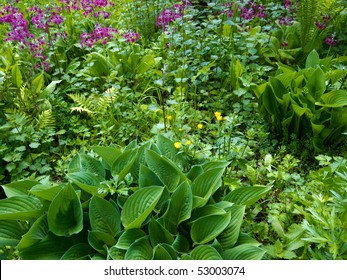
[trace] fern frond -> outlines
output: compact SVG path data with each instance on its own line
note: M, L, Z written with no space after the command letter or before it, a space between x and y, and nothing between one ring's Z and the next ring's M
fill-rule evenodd
M315 21L320 12L318 8L318 1L316 0L300 0L300 16L299 18L301 26L301 45L305 52L309 52L312 46L311 42L312 42L314 36L315 28Z
M90 96L87 98L84 96L80 94L69 94L68 96L76 103L77 103L78 106L71 108L71 111L84 112L85 112L90 115L92 115L96 114L97 108L95 105L95 101L93 96Z
M56 120L51 109L43 111L42 111L38 116L36 120L36 126L38 129L47 128L55 128L56 122Z
M70 110L73 112L83 113L87 113L89 115L93 115L96 113L84 107L80 106L78 107L72 107Z

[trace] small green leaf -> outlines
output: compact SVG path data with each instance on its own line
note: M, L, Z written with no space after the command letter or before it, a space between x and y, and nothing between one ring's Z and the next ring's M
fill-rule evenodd
M230 221L230 217L231 217L230 213L226 213L219 215L212 215L203 217L193 222L191 229L191 237L195 245L201 244L205 244L211 241L224 231L224 230L228 225Z
M316 50L312 50L308 56L307 55L306 63L305 67L308 68L318 68L320 65L320 60L318 52Z
M31 196L15 196L0 200L0 220L27 220L31 218L36 218L43 214L41 210L43 206L39 199Z
M261 260L265 252L264 250L256 246L247 244L243 244L235 247L231 249L224 251L223 255L223 259L226 260Z
M67 177L75 184L80 188L88 193L92 194L93 195L99 195L100 197L99 190L100 184L102 180L103 179L89 172L73 172L75 173L71 173L67 174Z
M198 246L191 251L190 255L193 260L221 260L223 259L216 249L213 247L209 245L202 245Z
M62 189L57 195L51 203L48 212L48 221L49 229L55 234L59 236L70 236L77 233L81 231L83 227L83 215L82 206L78 196L73 187L69 184Z
M125 260L151 260L153 257L153 250L148 240L148 236L146 236L136 241L130 246L125 255Z
M115 236L121 229L121 223L120 214L118 210L111 203L107 201L102 198L95 196L94 195L90 201L89 208L89 215L91 227L92 231L99 231L107 233L111 235L111 236Z
M31 91L34 93L38 94L41 90L44 85L44 77L43 73L40 73L39 75L35 77L31 84Z
M163 192L163 187L157 187L149 187L138 190L127 199L123 207L121 215L122 222L126 230L132 228L140 228L142 224L155 207L159 200Z
M42 91L41 95L40 93L41 98L49 98L49 96L55 89L57 84L58 84L63 80L55 80L57 81L53 81Z

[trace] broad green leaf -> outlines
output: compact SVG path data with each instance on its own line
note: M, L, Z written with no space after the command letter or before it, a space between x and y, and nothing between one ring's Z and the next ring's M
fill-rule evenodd
M127 230L124 232L122 234L119 238L116 245L114 246L120 249L127 250L130 246L133 243L137 240L146 235L144 231L140 230L141 229L133 228L135 229L131 229Z
M204 170L202 166L200 165L194 165L189 171L186 175L189 180L194 181L196 178L198 176L204 172Z
M78 243L69 248L63 255L61 258L61 260L90 260L92 254L96 252L95 251L89 244L83 243Z
M95 196L93 196L89 204L89 215L91 227L92 231L99 231L107 233L111 235L111 236L115 236L121 229L121 223L120 214L118 210L108 201L102 198Z
M100 197L99 190L100 184L102 180L103 179L89 172L75 172L73 173L68 173L67 176L69 179L81 189L93 195L99 195Z
M73 245L71 238L62 237L56 236L50 233L45 239L37 243L32 246L19 251L19 255L21 259L26 260L59 260L69 248Z
M193 260L222 260L222 258L221 256L215 248L209 245L202 245L198 246L191 251L190 255Z
M170 202L169 207L164 216L166 218L173 222L174 224L178 225L182 222L190 218L192 209L193 203L192 191L190 186L185 180L173 193Z
M177 259L177 255L175 250L171 245L165 244L159 244L155 246L153 250L153 259L156 260L175 260Z
M157 142L157 146L159 149L161 154L169 159L175 163L178 157L177 154L178 152L174 145L174 142L160 134L159 133Z
M194 221L199 219L202 217L214 215L221 215L227 213L223 208L219 207L214 204L209 204L202 207L196 209L192 212L192 216L190 220L190 221Z
M31 180L21 180L23 181L18 181L7 184L2 186L3 189L5 193L8 198L15 196L29 195L28 194L28 190L32 188L34 186L41 183Z
M203 170L206 172L213 169L224 169L231 163L227 161L210 161L212 162L208 162L202 165Z
M340 107L347 106L347 91L339 90L334 90L322 95L320 99L324 102L316 102L316 106L317 105L325 107L334 108Z
M41 98L49 98L49 96L55 89L57 84L58 84L63 80L55 80L57 81L52 81L42 92L40 95Z
M283 102L283 96L286 92L287 94L287 89L286 89L281 81L275 77L270 77L269 81L274 93L276 98L278 102L282 104Z
M137 68L137 72L138 74L142 74L149 70L150 69L155 65L155 55L151 54L147 54L149 55L145 55L141 60Z
M146 161L149 168L157 175L159 179L163 182L170 192L173 192L178 186L181 181L185 176L173 163L163 156L161 156L155 152L151 150L146 150L145 157L146 155Z
M200 207L206 203L207 201L216 190L220 187L221 183L221 178L224 172L225 168L214 168L216 169L211 169L199 175L192 183L191 187L193 196L197 197L202 199L196 200L195 198L193 208Z
M17 63L13 65L12 68L11 75L12 73L12 80L14 84L17 88L20 88L22 86L23 82L23 78L21 72Z
M125 255L125 260L151 260L153 257L153 250L148 240L148 236L146 236L139 239L132 244L127 251Z
M221 246L225 249L232 248L236 243L239 237L241 225L242 223L245 210L245 206L237 205L233 205L230 209L231 218L229 224L225 229L217 238L217 239Z
M37 243L46 239L48 235L49 231L48 223L47 219L47 215L45 214L37 219L32 225L27 233L23 236L18 245L18 250L21 251L32 246Z
M40 93L40 92L44 85L44 77L43 73L41 73L36 77L35 77L31 84L31 92L36 93L36 94Z
M133 228L140 228L142 224L155 207L159 200L163 192L163 187L159 187L153 186L155 187L149 187L138 190L127 199L123 207L121 215L122 222L126 230Z
M0 220L27 220L31 218L35 218L39 217L42 213L42 208L43 206L39 199L31 196L12 196L12 197L0 200Z
M244 205L248 206L254 203L259 199L264 196L267 192L271 190L272 186L250 186L248 187L241 187L236 189L232 191L228 194L226 195L224 200L232 202L239 205Z
M105 76L103 75L108 76L110 73L110 71L113 67L112 63L103 55L97 52L93 52L89 54L88 55L88 60L91 62L93 62L93 64L90 70L91 70L92 75L98 77Z
M62 189L57 195L51 203L48 212L48 221L49 229L55 234L59 236L70 236L77 233L81 231L83 227L83 215L82 206L78 196L76 192L70 184Z
M139 188L142 188L150 186L164 186L164 185L155 173L145 165L141 165L140 167L139 176Z
M223 259L226 260L261 260L265 252L264 250L256 246L247 244L243 244L227 250L223 252Z
M106 162L110 169L112 167L115 161L122 153L119 149L111 147L96 146L92 146L92 149Z
M10 220L3 220L5 221L1 221L0 228L0 247L3 246L11 246L15 247L20 241L22 237L26 232L27 230L24 225L19 222L20 221Z
M83 154L76 154L76 155L72 160L70 163L69 168L69 173L82 172L86 172L91 173L101 178L105 178L106 171L105 170L101 162L95 159L90 156Z
M29 192L37 197L50 201L52 201L54 198L60 191L63 187L63 184L55 186L49 186L42 184L37 184L30 189Z
M236 247L237 246L245 244L257 246L257 247L261 245L259 242L248 235L244 233L240 233L239 237L238 238L237 242L234 246Z
M118 175L118 177L119 181L122 181L126 175L130 172L131 168L135 161L138 150L139 149L130 149L132 150L127 150L122 153L115 161L112 166L112 174L114 175Z
M132 166L130 171L135 180L138 180L140 176L140 170L141 166L146 164L145 153L146 150L148 150L151 144L149 142L139 147L138 150L135 161L134 162ZM158 186L163 184L161 183L159 184L153 184L151 185L156 185Z
M106 254L107 252L107 248L110 247L114 246L116 243L116 242L115 238L111 235L107 233L98 231L89 231L88 234L88 241L89 245L101 254Z
M318 52L316 50L312 50L309 54L306 60L305 68L318 68L320 65L320 60Z
M230 213L227 213L219 215L212 215L201 218L192 223L190 235L195 245L201 244L205 244L211 241L224 231L224 230L228 225L230 221L230 217L231 217Z
M267 111L269 113L277 118L281 118L281 114L279 104L273 91L270 85L267 85L264 92L261 97L261 99L263 103L263 105Z
M178 252L182 253L185 252L185 253L189 252L190 248L190 243L187 238L186 236L182 235L177 235L175 240L172 245L174 249Z
M310 78L308 79L307 86L309 94L313 97L315 101L319 101L324 92L325 92L326 88L325 80L323 71L319 68L317 68L312 74Z
M170 232L163 227L158 221L152 218L148 225L148 227L149 235L152 246L155 246L162 243L168 244L172 244L174 240L174 239Z

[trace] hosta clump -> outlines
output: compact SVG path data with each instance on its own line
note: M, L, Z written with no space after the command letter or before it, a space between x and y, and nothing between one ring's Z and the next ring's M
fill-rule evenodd
M272 187L258 186L238 188L232 191L223 187L223 174L230 162L218 161L207 162L189 167L189 172L183 172L184 158L182 154L178 154L173 142L163 136L159 136L156 145L149 142L139 146L133 141L123 150L111 147L93 147L94 153L98 155L99 159L83 153L77 154L70 164L67 176L69 181L61 184L51 184L47 179L40 182L27 180L15 182L3 186L7 198L0 201L0 246L8 245L16 248L20 259L202 259L260 259L265 255L258 242L240 232L245 207L253 203L268 192Z
M278 74L274 77L270 77L269 81L259 86L254 87L254 91L259 100L260 110L268 121L272 123L277 133L283 136L287 141L293 135L301 140L305 137L312 138L313 145L316 150L322 150L324 146L338 145L346 140L344 133L347 131L347 91L342 89L339 80L346 75L346 70L330 70L331 58L324 59L320 59L317 52L314 49L307 58L305 68L298 71L294 69L280 64Z

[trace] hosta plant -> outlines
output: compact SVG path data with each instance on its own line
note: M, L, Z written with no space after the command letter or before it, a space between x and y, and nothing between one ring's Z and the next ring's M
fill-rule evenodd
M347 127L346 117L347 113L347 92L344 88L343 82L339 82L347 75L346 70L330 70L331 58L321 59L314 49L307 58L305 68L297 70L281 64L275 77L270 77L269 81L253 88L255 93L259 100L260 110L268 121L272 123L277 133L283 136L287 141L294 134L297 138L312 137L313 145L316 150L321 150L326 145L336 145L345 141L345 134Z
M16 248L19 259L130 259L134 260L211 259L261 259L265 251L260 248L261 244L240 231L245 208L266 194L272 188L268 186L253 186L237 188L231 191L223 185L223 175L230 162L214 161L186 167L184 161L184 154L178 154L173 142L161 135L155 144L149 142L139 146L133 141L124 149L97 146L93 147L95 157L84 153L77 154L69 165L66 182L54 185L47 180L38 181L26 180L18 181L2 186L7 197L0 201L0 245Z

